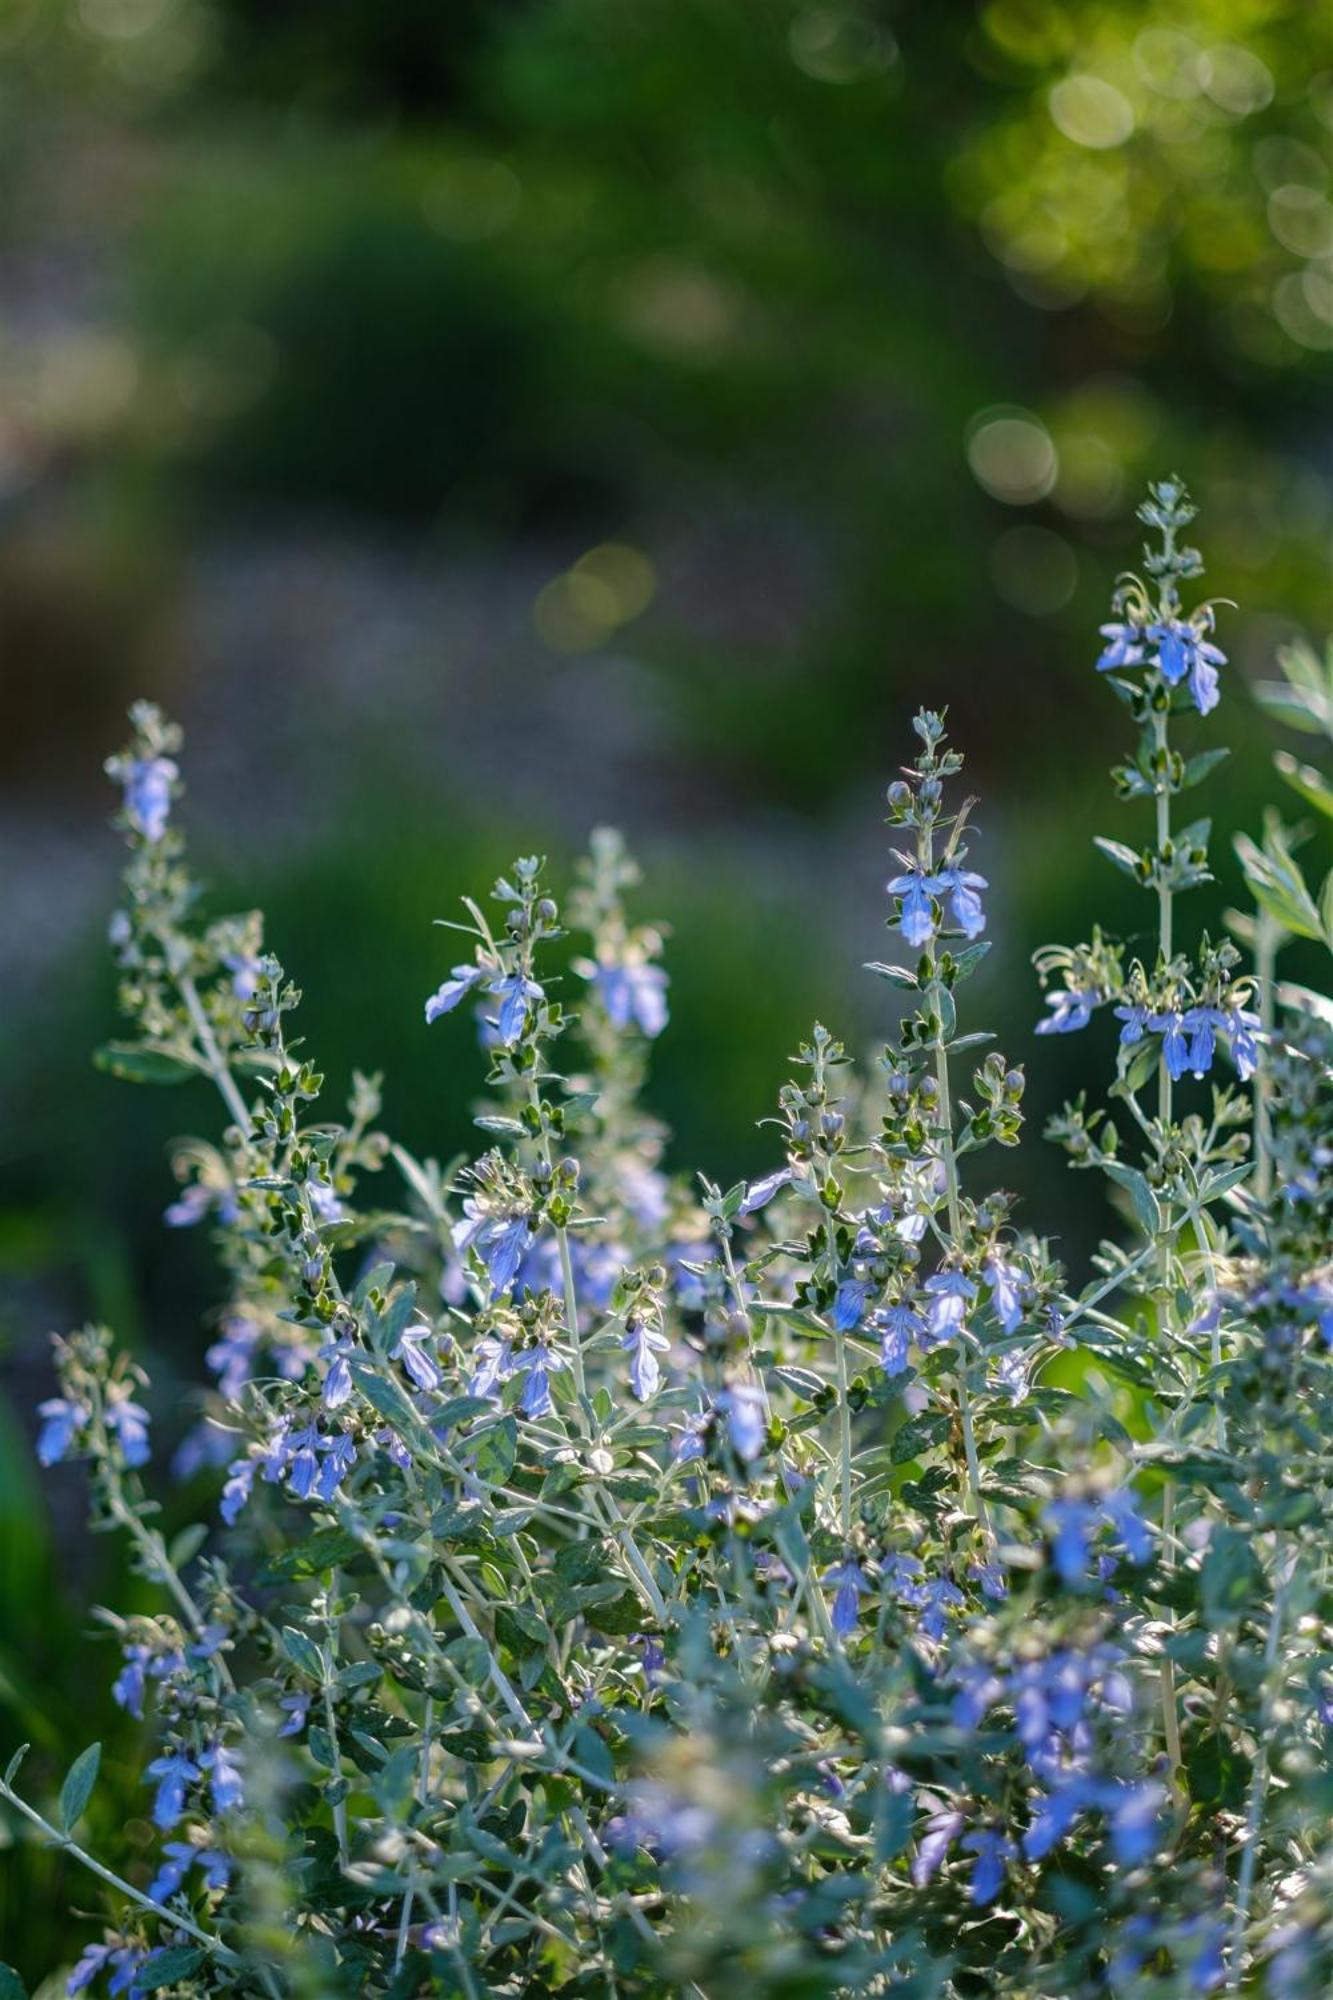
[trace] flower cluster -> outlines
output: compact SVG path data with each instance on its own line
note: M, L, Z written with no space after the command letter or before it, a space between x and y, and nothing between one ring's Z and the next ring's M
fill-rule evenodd
M1219 704L1213 608L1181 606L1200 559L1180 540L1191 511L1171 481L1142 510L1158 541L1118 595L1100 667L1138 734L1115 791L1153 811L1147 844L1099 843L1151 899L1152 948L1104 933L1040 954L1050 1034L1116 1022L1106 1105L1089 1090L1051 1123L1073 1166L1104 1175L1117 1220L1087 1275L1071 1277L993 1165L1021 1142L1026 1077L961 1010L988 947L961 762L938 712L915 717L915 756L888 787L890 960L870 966L888 1006L880 1046L862 1063L822 1024L802 1039L766 1130L764 1171L732 1186L671 1172L668 1136L641 1098L653 1046L669 1024L663 930L631 913L639 873L618 835L600 832L563 903L542 860L525 856L463 913L422 1029L424 1062L474 1014L488 1088L471 1157L419 1159L381 1133L378 1080L357 1074L341 1118L294 1027L300 999L251 913L204 920L179 827L180 732L145 705L120 758L128 895L111 928L128 1031L99 1060L124 1078L214 1087L219 1129L177 1148L166 1225L207 1230L223 1274L200 1413L172 1463L210 1486L208 1517L169 1545L156 1523L151 1384L101 1328L56 1343L57 1389L39 1408L38 1458L87 1464L96 1523L125 1535L143 1583L132 1615L101 1614L118 1652L103 1668L140 1751L135 1838L82 1844L101 1753L83 1750L48 1805L42 1757L0 1779L15 1833L58 1842L106 1893L106 1927L60 1970L68 1993L667 1995L676 1993L1163 1996L1230 1990L1316 2000L1333 1960L1326 1750L1333 1717L1333 1610L1324 1547L1333 1410L1333 1049L1318 1006L1279 1017L1271 954L1177 933L1180 899L1208 875L1208 823L1173 826L1172 804L1218 761L1172 740Z

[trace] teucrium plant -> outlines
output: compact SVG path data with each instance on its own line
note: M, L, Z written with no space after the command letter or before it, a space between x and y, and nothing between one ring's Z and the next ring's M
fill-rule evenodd
M119 1647L115 1698L145 1725L145 1804L159 1831L152 1861L81 1844L98 1753L82 1751L49 1810L12 1761L0 1789L20 1832L62 1844L106 1892L107 1927L68 1975L69 1989L190 1994L628 1994L1175 1995L1227 1986L1297 2000L1333 1977L1327 1745L1333 1702L1325 1532L1330 1436L1329 1031L1308 1013L1259 1025L1236 947L1189 932L1177 901L1207 876L1208 825L1175 809L1221 754L1180 750L1176 727L1219 704L1212 607L1183 601L1199 567L1179 486L1152 491L1145 576L1121 584L1100 665L1138 734L1115 789L1149 818L1144 844L1099 843L1150 894L1151 943L1107 933L1040 955L1054 1033L1118 1022L1108 1110L1081 1098L1054 1125L1074 1164L1106 1175L1119 1218L1086 1283L1071 1283L995 1177L1020 1134L1024 1079L960 1008L988 940L972 813L942 715L916 716L917 756L888 789L892 962L872 965L901 1016L868 1066L816 1024L778 1097L771 1172L734 1188L664 1170L666 1135L639 1102L651 1043L668 1023L662 934L626 907L639 876L618 835L599 832L563 912L539 860L524 857L460 919L427 1012L427 1058L457 1063L465 1018L475 1019L487 1070L474 1157L418 1160L380 1133L377 1080L358 1075L340 1120L297 1033L299 998L251 915L206 921L178 826L180 734L147 704L115 761L131 862L112 933L129 1032L99 1059L133 1081L212 1081L221 1130L179 1148L168 1225L209 1227L225 1274L203 1419L181 1447L185 1467L217 1466L218 1513L168 1546L157 1524L145 1378L98 1327L56 1343L60 1391L43 1405L39 1456L88 1461L97 1523L127 1534L157 1608L105 1619ZM1248 1079L1264 1079L1260 1171L1250 1160Z

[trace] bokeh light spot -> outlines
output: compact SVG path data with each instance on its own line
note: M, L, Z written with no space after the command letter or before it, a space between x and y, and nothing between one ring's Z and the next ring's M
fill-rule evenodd
M994 497L1010 505L1032 504L1052 492L1059 470L1058 453L1047 429L1033 414L1017 408L982 412L971 424L967 442L967 460L978 483Z
M1131 137L1135 127L1134 110L1127 97L1113 85L1101 78L1084 73L1066 77L1052 87L1048 100L1050 115L1058 130L1075 144L1094 150L1107 150L1121 145Z

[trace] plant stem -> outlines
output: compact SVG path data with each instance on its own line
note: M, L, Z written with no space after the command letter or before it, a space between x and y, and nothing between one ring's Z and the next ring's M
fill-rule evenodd
M840 1330L835 1333L836 1358L839 1410L839 1428L841 1471L841 1490L840 1507L841 1529L844 1542L850 1538L852 1523L852 1437L851 1416L848 1394L849 1383L845 1334Z
M1228 1989L1235 1990L1241 1982L1243 1945L1257 1868L1259 1835L1268 1780L1268 1754L1275 1699L1274 1674L1286 1603L1287 1581L1279 1576L1283 1555L1281 1544L1275 1549L1275 1588L1264 1652L1264 1686L1259 1727L1242 1848L1235 1909L1228 1951Z
M250 1114L209 1021L192 975L182 972L176 976L177 986L185 1005L210 1074L242 1136L248 1136L251 1125Z
M1170 839L1170 796L1168 714L1154 712L1154 732L1159 768L1156 774L1157 891L1159 907L1159 958L1163 967L1169 964L1173 950L1173 890L1165 875L1165 851ZM1182 1759L1174 1662L1164 1649L1160 1669L1163 1732L1172 1786L1178 1789ZM1170 1236L1165 1215L1158 1241L1160 1272L1159 1301L1159 1339L1171 1333L1172 1256ZM1159 1056L1158 1089L1159 1144L1164 1151L1173 1110L1173 1081L1163 1052ZM1174 1566L1174 1484L1169 1478L1164 1482L1162 1502L1162 1564L1168 1574ZM1166 1624L1174 1630L1175 1612L1167 1610Z
M185 1914L168 1908L134 1887L105 1866L66 1834L55 1827L13 1790L7 1782L0 1780L0 1796L58 1847L69 1854L105 1883L164 1923L186 1933L205 1949L228 1965L239 1966L243 1961L215 1936L204 1930Z
M1270 1055L1275 1017L1275 969L1276 955L1282 934L1280 928L1264 909L1257 909L1256 917L1255 964L1261 1035L1260 1059L1254 1081L1253 1107L1254 1111L1253 1142L1256 1166L1255 1191L1260 1203L1266 1203L1271 1196L1273 1173L1272 1140L1272 1085Z

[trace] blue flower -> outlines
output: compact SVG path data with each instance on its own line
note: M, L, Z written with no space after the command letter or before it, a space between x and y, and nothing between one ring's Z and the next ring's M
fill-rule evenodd
M942 1863L949 1848L963 1830L964 1819L960 1811L942 1810L932 1815L919 1842L911 1866L911 1878L913 1886L920 1889L928 1885Z
M793 1178L793 1170L788 1166L750 1185L737 1213L743 1217L757 1212L767 1205L782 1188L790 1184Z
M1029 1369L1031 1357L1030 1351L1015 1347L996 1356L995 1371L1000 1383L1015 1404L1024 1400L1030 1391Z
M84 1990L111 1961L117 1952L118 1947L105 1943L87 1945L67 1979L66 1994L72 1996Z
M1226 656L1194 626L1175 620L1149 627L1148 637L1158 643L1158 667L1164 681L1173 687L1188 677L1192 699L1200 714L1208 714L1220 700L1217 667L1226 663Z
M1097 671L1103 672L1139 666L1144 660L1143 634L1140 628L1129 622L1111 622L1101 626L1101 632L1108 642L1097 662Z
M163 1860L147 1891L148 1897L160 1903L166 1903L178 1891L195 1859L196 1850L191 1843L183 1841L165 1843Z
M550 1390L550 1377L553 1372L565 1368L568 1364L543 1342L520 1353L515 1362L515 1372L526 1371L527 1378L520 1401L521 1412L530 1418L540 1418L550 1414L553 1406Z
M175 761L165 757L130 760L124 771L124 809L133 827L150 843L157 843L165 835L170 809L173 783L179 774Z
M315 1496L326 1503L332 1502L344 1479L357 1461L358 1453L352 1437L345 1432L335 1437L321 1440L321 1448L324 1456L314 1488Z
M991 1291L991 1301L1000 1325L1006 1333L1012 1334L1021 1323L1023 1316L1022 1294L1025 1282L1021 1273L994 1253L985 1265L985 1275Z
M205 1359L218 1378L219 1391L228 1400L235 1400L252 1374L260 1330L255 1323L238 1315L231 1315L223 1322L220 1339L208 1348Z
M908 1366L910 1345L915 1340L919 1342L925 1331L925 1324L918 1314L904 1304L899 1303L881 1309L874 1314L871 1324L881 1335L881 1363L887 1376L891 1378L905 1371Z
M624 963L599 962L594 976L596 987L612 1025L623 1031L633 1024L647 1037L654 1038L662 1032L668 1021L666 994L668 976L660 966L638 960Z
M139 1721L143 1719L143 1703L146 1686L146 1666L150 1656L150 1648L141 1644L130 1644L124 1648L124 1664L112 1687L112 1697L119 1706Z
M146 1779L156 1779L158 1785L153 1808L153 1819L160 1828L167 1829L175 1826L184 1814L186 1787L201 1776L200 1767L181 1750L163 1754L147 1766Z
M1048 1017L1037 1023L1035 1032L1039 1034L1066 1033L1081 1030L1089 1025L1100 996L1095 991L1065 988L1047 996L1046 1005L1051 1011Z
M90 1412L69 1399L58 1397L45 1400L38 1407L38 1414L43 1421L36 1445L36 1457L44 1468L63 1460L70 1454L80 1430L89 1420Z
M672 1454L673 1463L680 1464L703 1458L705 1454L704 1436L711 1419L711 1411L706 1410L687 1416L684 1423L676 1431Z
M346 1404L353 1394L353 1381L349 1363L350 1345L344 1340L338 1340L321 1349L321 1357L330 1363L322 1386L321 1401L326 1409L335 1410Z
M1098 1789L1094 1780L1082 1774L1073 1774L1056 1790L1037 1799L1031 1822L1022 1839L1023 1853L1029 1861L1040 1860L1063 1839L1080 1815L1097 1803Z
M540 1004L545 997L542 987L517 972L493 981L488 989L501 1000L497 1026L501 1042L511 1047L521 1039L530 1004Z
M1093 1542L1101 1524L1101 1510L1090 1502L1066 1497L1053 1500L1042 1513L1042 1525L1052 1539L1051 1557L1065 1588L1076 1591L1082 1589L1088 1580L1088 1566Z
M250 1498L257 1466L253 1458L247 1456L233 1460L228 1469L228 1478L224 1486L219 1510L224 1521L229 1526L233 1526Z
M1156 1850L1160 1819L1167 1797L1164 1787L1155 1781L1144 1781L1136 1784L1109 1788L1104 1801L1107 1813L1114 1859L1122 1867L1134 1867L1150 1859Z
M928 1315L928 1330L932 1343L938 1345L952 1338L963 1328L968 1304L976 1297L977 1287L959 1271L939 1271L926 1280L924 1289L931 1299Z
M529 1242L531 1231L527 1216L510 1218L494 1218L483 1223L475 1234L475 1245L488 1271L494 1297L507 1292L513 1284Z
M389 1358L401 1361L406 1373L417 1388L428 1393L440 1389L443 1378L436 1362L424 1345L431 1337L431 1328L425 1325L410 1325L404 1329Z
M859 1620L859 1598L869 1587L859 1563L849 1558L829 1572L825 1578L826 1584L837 1585L831 1616L831 1623L835 1632L845 1638L853 1632Z
M656 1355L669 1350L670 1342L661 1331L645 1320L636 1318L635 1325L627 1328L621 1347L631 1355L630 1380L635 1395L642 1401L647 1401L656 1393L661 1381L661 1369Z
M1115 1007L1114 1013L1124 1024L1119 1038L1120 1046L1131 1046L1142 1040L1148 1024L1147 1008L1135 1002Z
M1178 1009L1149 1016L1148 1025L1163 1036L1163 1054L1168 1071L1173 1081L1179 1081L1191 1067L1189 1043L1185 1031L1184 1017Z
M734 1450L748 1464L763 1451L767 1429L767 1415L763 1391L753 1383L734 1383L726 1390L723 1398L728 1417L729 1433Z
M210 1773L213 1806L216 1813L224 1814L240 1806L244 1797L240 1768L234 1752L219 1742L216 1742L200 1755L199 1764Z
M892 878L886 885L889 894L900 897L899 928L906 943L914 950L922 950L935 935L936 926L932 895L941 885L937 877L918 873L911 873Z
M969 1573L977 1582L984 1596L994 1602L1004 1602L1008 1594L1007 1579L1002 1565L996 1561L978 1561L970 1565Z
M312 1423L293 1433L283 1448L291 1491L301 1501L309 1499L318 1471L318 1452L323 1445L324 1440L317 1426Z
M1255 1032L1261 1026L1258 1014L1235 1006L1227 1012L1225 1028L1230 1040L1232 1057L1241 1081L1247 1081L1254 1075L1259 1063L1259 1048Z
M1131 1562L1141 1565L1151 1560L1154 1546L1151 1533L1139 1514L1136 1497L1130 1488L1122 1488L1107 1495L1102 1503L1102 1514L1124 1547Z
M940 886L948 891L949 909L955 924L971 940L977 938L985 928L985 916L977 891L988 886L987 880L976 873L954 866L943 871L938 878Z
M831 1315L833 1328L837 1331L846 1333L853 1330L860 1324L872 1286L864 1280L848 1279L840 1283L835 1296Z
M485 976L484 968L476 965L454 966L450 976L425 1003L425 1018L428 1025L455 1008Z
M982 1829L966 1836L961 1843L964 1849L976 1855L970 1882L969 1899L974 1906L983 1907L992 1902L1003 1887L1008 1865L1017 1855L1018 1850L1008 1838L994 1829Z
M117 1439L127 1467L137 1467L146 1463L150 1457L148 1413L131 1398L128 1388L121 1384L111 1384L105 1408L106 1422Z
M293 1737L298 1735L306 1728L311 1696L305 1692L297 1692L281 1698L279 1705L288 1715L276 1734L280 1737Z
M477 1363L469 1384L469 1393L475 1396L493 1397L514 1371L512 1349L509 1341L487 1336L477 1341L473 1356Z
M930 1640L937 1643L942 1639L946 1625L946 1611L951 1608L962 1608L966 1602L963 1592L947 1577L937 1577L922 1585L916 1595L916 1602L922 1613L919 1623L921 1632Z

